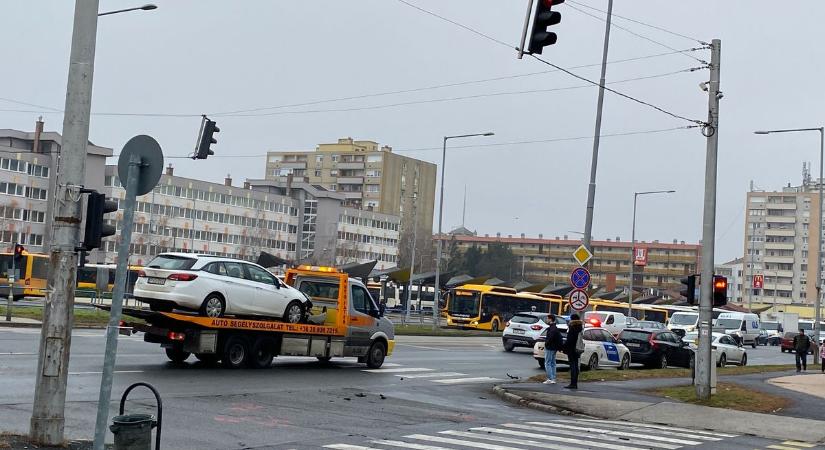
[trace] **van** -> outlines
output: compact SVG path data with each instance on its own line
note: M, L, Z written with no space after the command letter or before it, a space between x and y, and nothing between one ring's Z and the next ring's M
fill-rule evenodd
M684 331L685 333L689 333L695 331L699 320L699 316L698 312L680 311L670 315L667 326L671 331L680 330Z
M617 336L627 327L627 318L623 313L604 311L589 311L584 314L584 326L601 327L609 331L612 335Z
M742 345L746 345L750 344L752 348L756 348L760 329L760 321L758 315L753 313L731 312L726 312L719 315L715 321L714 328L732 336Z

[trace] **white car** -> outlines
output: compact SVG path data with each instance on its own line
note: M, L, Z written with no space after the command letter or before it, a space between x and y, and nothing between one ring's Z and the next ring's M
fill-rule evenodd
M515 347L525 347L532 348L537 340L544 332L547 328L548 313L542 312L521 312L515 314L507 323L502 335L502 341L505 351L513 351ZM561 332L565 332L567 328L567 323L565 319L560 316L556 316L556 323Z
M732 336L722 333L713 333L712 349L716 350L716 363L717 367L723 367L731 363L743 366L747 365L747 353L743 347L738 344ZM688 343L694 351L698 351L698 334L695 332L686 334L683 340Z
M207 317L220 317L227 315L276 317L293 324L304 321L312 305L310 299L301 292L285 284L261 266L241 260L187 253L163 253L154 258L139 273L134 288L134 298L148 304L153 311L170 311L174 309L197 311Z
M629 349L621 343L606 329L593 327L584 329L581 334L585 345L585 351L580 357L580 364L584 370L595 370L602 366L616 367L620 370L628 369L631 362L631 355ZM544 368L544 359L545 353L544 340L540 339L534 346L533 355L540 367ZM556 357L558 362L567 363L567 355L559 351Z

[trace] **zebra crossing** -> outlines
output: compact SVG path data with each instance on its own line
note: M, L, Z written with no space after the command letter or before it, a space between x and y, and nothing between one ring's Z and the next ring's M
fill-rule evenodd
M505 379L483 376L472 376L461 372L443 371L438 371L432 368L418 367L404 367L399 364L390 365L385 363L383 368L375 369L362 369L362 372L373 374L386 374L405 379L420 380L446 385L481 383L494 383L506 381Z
M524 450L538 448L561 450L597 449L620 450L646 450L655 449L672 450L688 447L723 448L727 445L722 441L738 437L732 434L657 425L581 418L567 418L563 419L518 423L506 423L494 426L480 426L462 430L451 429L429 434L418 433L395 437L377 438L355 443L335 443L323 445L323 448L345 450L386 450L398 448L425 450L445 450L469 448L491 450Z

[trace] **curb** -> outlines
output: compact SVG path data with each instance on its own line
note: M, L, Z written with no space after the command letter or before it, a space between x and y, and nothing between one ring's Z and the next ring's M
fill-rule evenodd
M42 323L20 323L0 321L0 328L42 328ZM106 326L84 325L77 325L72 328L75 329L106 329Z
M497 385L493 387L493 393L504 401L520 406L526 407L548 413L567 415L579 415L585 417L595 417L579 413L570 410L559 408L555 406L543 403L528 400L518 395L509 392Z

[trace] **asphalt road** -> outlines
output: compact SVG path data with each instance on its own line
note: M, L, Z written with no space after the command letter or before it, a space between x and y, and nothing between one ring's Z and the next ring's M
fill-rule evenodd
M381 370L370 370L348 358L325 365L309 358L278 358L271 369L234 371L208 367L193 361L178 366L168 362L158 346L142 342L140 335L120 338L111 415L115 414L120 395L132 382L147 381L159 389L164 401L163 446L167 449L329 448L350 449L416 448L421 449L484 448L495 450L537 448L672 448L681 447L741 449L763 448L777 443L757 438L691 430L665 430L630 424L588 423L576 417L552 415L503 403L491 394L492 384L541 373L526 349L511 353L502 352L499 338L399 337L395 353ZM31 410L39 330L0 328L0 431L27 432ZM92 437L105 339L101 330L76 330L73 336L66 415L67 436L81 438ZM147 391L135 390L128 399L126 413L154 412L154 401ZM750 360L757 361L756 354L779 355L778 348L757 349Z

